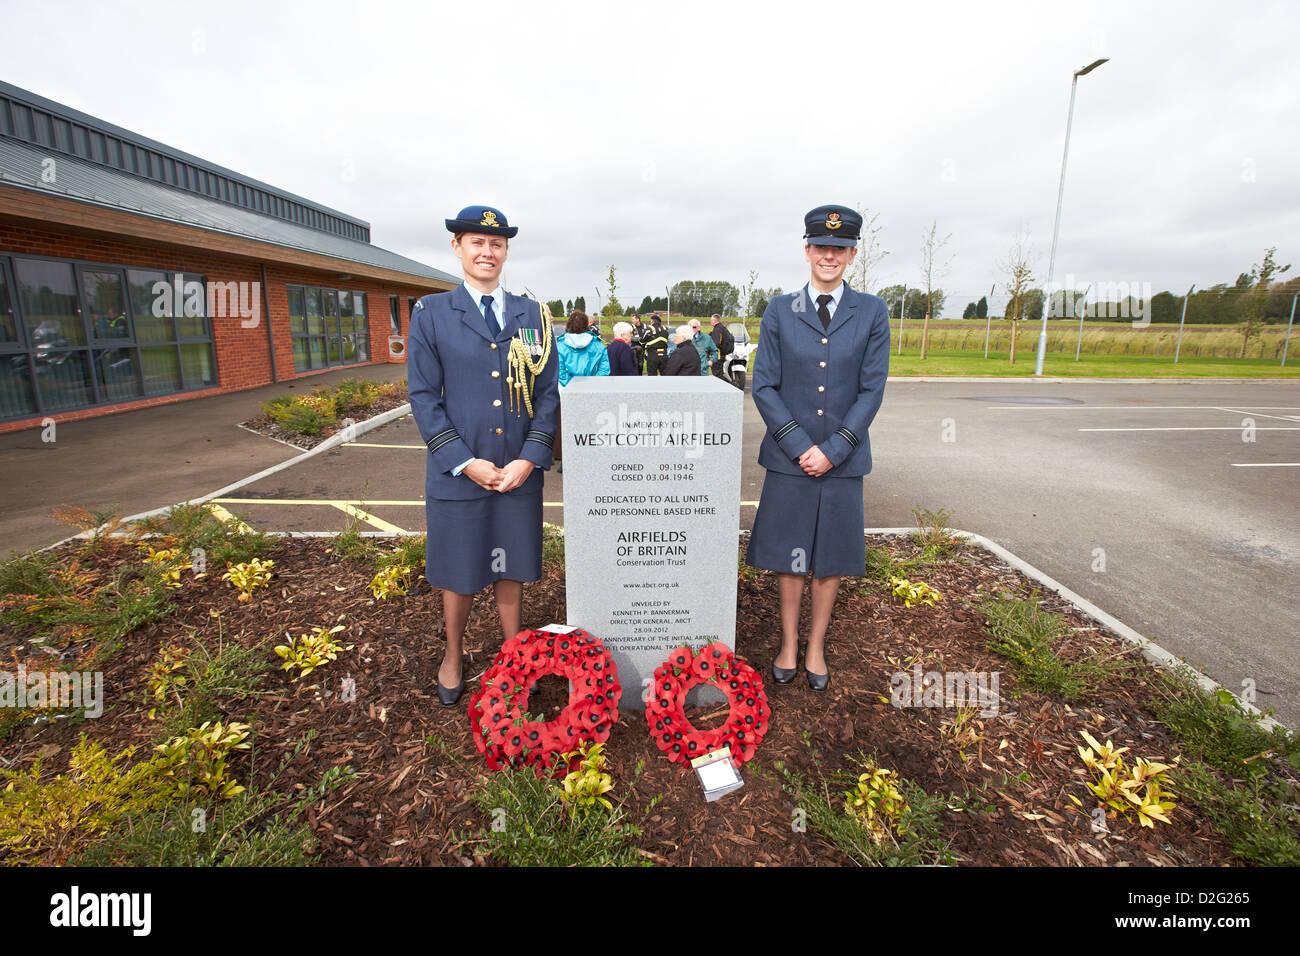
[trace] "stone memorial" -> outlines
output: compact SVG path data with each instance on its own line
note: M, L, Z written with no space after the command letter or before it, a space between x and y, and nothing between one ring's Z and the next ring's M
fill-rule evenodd
M644 710L643 691L671 650L683 644L696 648L720 640L734 651L742 440L743 393L713 376L668 378L620 376L576 378L561 392L567 621L598 636L613 655L623 689L621 708ZM694 688L690 703L724 699L714 688Z

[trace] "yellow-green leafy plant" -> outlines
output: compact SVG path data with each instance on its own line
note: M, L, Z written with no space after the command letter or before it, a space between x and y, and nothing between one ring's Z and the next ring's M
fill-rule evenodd
M277 646L274 651L285 661L281 669L288 671L298 667L299 673L292 679L295 681L304 677L315 669L337 659L339 653L353 649L355 645L340 645L332 636L344 630L344 625L337 625L332 628L316 627L311 632L296 639L286 634L290 643Z
M903 835L908 832L906 817L910 809L904 796L897 786L897 772L868 764L868 770L859 776L857 787L845 793L845 813L856 819L868 831L874 843L880 844L892 833Z
M223 580L228 580L239 592L239 602L249 601L254 590L267 587L271 579L271 568L275 562L271 560L262 560L254 558L247 562L231 565L223 575Z
M406 595L409 590L413 568L405 564L394 564L385 567L377 573L368 585L376 599L383 599L396 595Z
M940 734L942 740L955 748L964 763L967 759L966 750L983 742L984 738L984 722L974 719L979 709L975 707L961 707L951 720L941 725Z
M167 794L147 762L129 765L136 748L130 747L116 756L109 756L103 746L84 737L71 750L68 772L42 781L40 756L25 772L0 769L0 780L8 780L0 795L0 857L10 864L41 863L60 865L110 827L124 814L151 809L165 800Z
M905 607L909 608L916 604L924 604L932 606L944 598L939 591L922 582L912 582L903 577L891 576L890 583L894 596L902 600Z
M1092 773L1094 782L1088 785L1109 818L1122 817L1127 820L1136 816L1141 826L1154 828L1156 821L1170 823L1167 812L1175 808L1176 803L1168 798L1178 796L1172 789L1168 772L1181 760L1175 757L1173 764L1157 763L1138 758L1134 766L1127 766L1122 755L1130 750L1126 747L1116 747L1108 741L1102 745L1086 731L1079 731L1089 746L1077 748L1084 763Z
M567 774L562 781L561 800L575 809L580 808L585 815L598 803L612 810L612 804L603 795L613 789L612 778L606 771L606 759L603 752L604 744L584 742L578 750L562 755L560 759L569 763L575 758L581 759L579 768Z
M156 773L169 781L177 794L185 799L204 795L229 799L246 789L227 775L227 760L232 751L250 749L250 725L236 722L225 723L205 721L202 725L157 746L158 756L150 763Z
M187 651L176 645L167 645L162 648L157 656L147 667L147 685L150 697L154 702L148 713L150 720L155 718L157 709L174 696L178 704L181 704L181 691L186 689L193 674Z
M164 549L156 550L150 546L144 545L149 554L143 559L145 564L157 568L162 576L167 587L175 589L182 587L181 574L190 563L174 549Z

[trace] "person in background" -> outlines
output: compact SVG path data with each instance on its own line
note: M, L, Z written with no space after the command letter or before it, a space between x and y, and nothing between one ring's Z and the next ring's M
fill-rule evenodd
M601 343L589 317L583 312L576 310L571 314L566 326L566 333L557 339L557 351L559 359L559 384L562 389L575 377L610 375L610 366L606 347Z
M618 322L613 325L614 338L610 343L607 350L610 374L617 376L622 375L626 376L639 375L639 370L631 342L635 331L630 323Z
M644 343L648 328L642 321L639 314L634 314L631 319L632 332L629 342L634 354L637 375L643 374Z
M726 380L727 378L724 367L725 359L735 350L734 338L717 313L711 317L711 327L710 337L718 349L718 358L713 364L713 373L716 377Z
M667 360L669 342L668 338L669 334L659 315L655 313L651 318L650 325L645 334L644 341L646 368L646 374L652 376L661 375Z
M718 357L718 348L711 338L701 331L701 324L698 319L692 319L689 324L693 334L692 341L699 354L701 375L708 375L712 364Z
M700 365L699 352L693 347L684 347L691 343L694 331L689 325L678 327L674 335L674 350L669 356L662 375L703 375Z

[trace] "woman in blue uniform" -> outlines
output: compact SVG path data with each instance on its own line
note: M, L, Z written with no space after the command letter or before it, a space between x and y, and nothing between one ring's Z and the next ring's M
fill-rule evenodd
M888 371L890 327L884 300L850 289L842 276L856 256L862 217L845 206L829 205L812 210L805 218L805 257L810 266L810 281L799 291L773 298L763 316L753 374L753 398L767 428L758 458L767 471L746 557L748 565L778 572L782 623L782 646L771 667L777 684L789 684L797 674L800 606L807 576L812 575L812 611L804 664L810 688L824 692L831 682L823 644L841 576L865 574L863 477L871 468L868 428L879 407Z
M540 578L542 533L542 471L550 466L559 405L553 335L536 302L502 292L499 281L509 241L517 232L498 209L472 205L444 223L453 234L452 249L463 265L464 281L456 290L421 298L412 313L408 357L408 388L413 416L430 453L426 471L426 578L442 595L447 644L435 686L445 706L457 704L464 689L462 668L463 636L474 593L492 584L504 638L513 637L521 628L522 583Z

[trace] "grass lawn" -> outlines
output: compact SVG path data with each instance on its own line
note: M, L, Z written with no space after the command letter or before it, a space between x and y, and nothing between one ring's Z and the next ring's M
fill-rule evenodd
M1283 367L1273 360L1184 357L1175 365L1170 356L1140 355L1084 355L1076 362L1073 355L1049 352L1045 358L1044 375L1051 377L1071 377L1196 378L1300 378L1300 361ZM916 351L905 348L902 355L891 354L890 374L897 376L1034 376L1036 355L1032 349L1027 352L1018 351L1015 365L1008 364L1008 352L990 351L987 361L981 352L931 350L923 362Z

